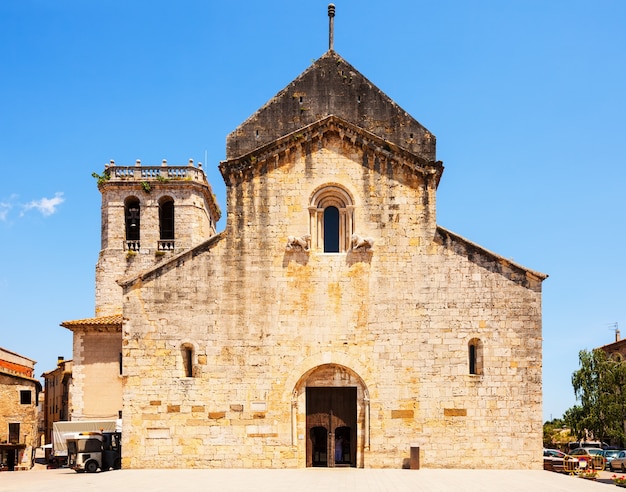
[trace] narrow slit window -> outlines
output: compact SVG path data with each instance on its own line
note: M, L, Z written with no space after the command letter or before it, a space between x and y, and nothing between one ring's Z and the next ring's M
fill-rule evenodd
M476 346L474 345L469 345L469 373L472 374L476 374Z
M470 375L479 375L483 374L483 354L482 343L480 339L475 338L471 340L468 345L468 367Z
M193 365L194 351L192 345L185 344L182 348L183 367L184 371L184 377L193 377Z

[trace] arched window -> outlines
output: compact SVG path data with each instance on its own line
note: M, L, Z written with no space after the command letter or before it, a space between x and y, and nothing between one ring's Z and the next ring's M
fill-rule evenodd
M193 345L186 343L181 346L182 359L183 365L184 377L194 377L193 371L194 365L194 350Z
M335 184L329 184L319 188L313 193L309 208L311 244L312 249L321 250L327 253L336 253L345 252L350 249L350 238L354 230L354 208L352 196L343 188Z
M330 206L324 209L323 217L324 225L324 252L339 252L339 211L335 206Z
M138 251L140 248L140 201L135 197L130 197L125 200L125 224L126 236L125 247L127 250Z
M175 229L174 214L174 202L172 198L168 197L163 197L159 202L159 225L160 239L158 245L158 249L163 251L174 250Z
M474 338L468 344L468 356L469 374L474 375L479 375L483 374L483 362L482 343L480 339Z

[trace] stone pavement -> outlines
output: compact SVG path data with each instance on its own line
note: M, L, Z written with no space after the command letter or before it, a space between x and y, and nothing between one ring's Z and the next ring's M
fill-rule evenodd
M610 480L612 473L603 471L596 482L547 471L433 469L411 470L387 469L356 469L348 468L326 469L317 468L269 470L265 469L161 470L121 470L92 474L78 474L68 469L47 470L38 466L29 471L0 473L0 491L30 492L41 491L85 492L94 491L136 491L165 492L182 490L188 492L215 490L222 492L293 492L326 491L355 492L534 492L554 491L581 492L610 492L619 490Z

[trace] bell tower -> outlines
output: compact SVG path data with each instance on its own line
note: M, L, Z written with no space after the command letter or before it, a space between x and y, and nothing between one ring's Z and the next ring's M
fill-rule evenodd
M196 167L192 159L185 166L170 166L164 159L160 166L144 166L138 159L134 166L119 166L113 161L106 165L103 175L93 174L98 180L98 188L102 195L101 216L101 248L96 268L95 317L122 313L122 289L116 282L121 278L135 274L196 245L216 234L216 224L221 214L214 195L200 163Z

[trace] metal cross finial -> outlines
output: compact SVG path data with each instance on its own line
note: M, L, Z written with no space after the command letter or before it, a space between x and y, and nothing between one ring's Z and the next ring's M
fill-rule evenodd
M334 51L334 23L335 9L335 5L331 3L328 5L329 27L329 51Z

